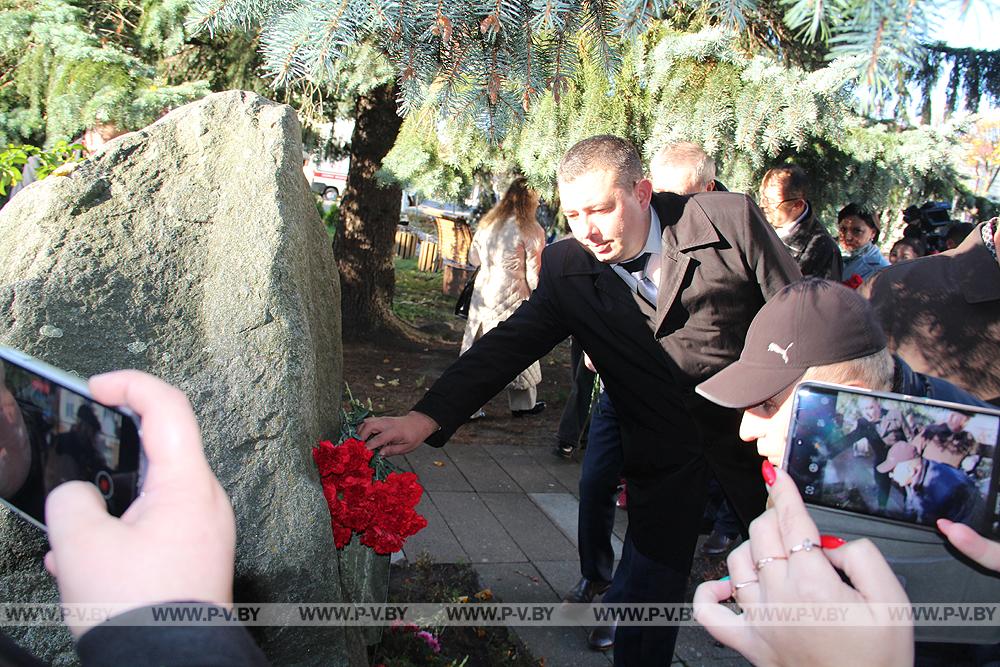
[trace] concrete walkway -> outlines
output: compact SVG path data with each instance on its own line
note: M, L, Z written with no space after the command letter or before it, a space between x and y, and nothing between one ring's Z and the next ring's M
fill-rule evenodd
M407 466L418 474L426 492L418 509L428 519L428 527L407 541L405 555L411 560L424 551L436 562L469 563L477 570L482 587L491 589L502 602L556 602L580 577L577 549L577 522L579 461L564 461L553 456L547 447L514 445L474 445L453 443L439 449L423 446L406 457ZM612 665L612 655L590 651L586 645L587 628L515 628L517 634L536 658L544 658L546 667L570 666L579 667ZM739 654L719 646L701 628L681 628L673 665L748 665ZM614 545L618 555L627 522L624 511L617 512Z

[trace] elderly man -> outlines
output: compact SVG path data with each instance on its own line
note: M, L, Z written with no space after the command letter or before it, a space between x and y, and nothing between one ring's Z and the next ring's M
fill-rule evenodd
M799 266L804 276L813 276L838 281L842 279L843 263L836 241L816 218L808 198L808 180L803 169L797 165L785 164L771 169L765 173L761 183L759 203L767 218L789 250Z
M678 142L665 145L659 150L650 161L650 178L655 192L672 192L678 194L693 194L700 192L712 191L717 189L715 161L697 144L692 142Z
M368 419L358 431L370 447L389 455L410 452L425 441L440 447L473 411L506 385L518 372L570 335L577 336L600 374L620 420L629 520L622 559L607 598L619 602L676 602L682 600L704 506L709 475L715 472L744 525L763 509L764 493L758 480L760 459L736 438L739 412L716 407L694 394L693 386L736 358L752 317L770 296L801 276L796 265L750 199L738 194L684 196L653 192L635 148L625 139L608 135L582 140L566 153L557 172L561 203L575 238L553 244L544 251L538 289L508 320L486 335L452 365L406 416ZM623 627L616 638L615 661L617 665L666 665L671 660L677 627Z

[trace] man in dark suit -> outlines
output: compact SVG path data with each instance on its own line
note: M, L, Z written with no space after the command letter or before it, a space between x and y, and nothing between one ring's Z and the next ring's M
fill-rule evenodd
M622 560L605 601L642 603L681 602L705 503L709 476L714 472L744 525L763 510L765 494L760 479L761 458L738 440L740 412L715 406L693 392L694 386L737 358L753 316L770 296L802 274L755 204L743 194L707 193L689 196L653 192L634 146L617 136L598 136L581 141L568 151L558 170L560 200L574 237L545 249L538 289L510 318L481 339L451 366L406 416L367 419L358 434L387 455L410 452L422 443L441 446L477 407L501 390L520 371L570 335L576 336L595 364L619 416L628 498L629 525ZM619 665L669 664L677 627L622 627L616 637L615 662Z

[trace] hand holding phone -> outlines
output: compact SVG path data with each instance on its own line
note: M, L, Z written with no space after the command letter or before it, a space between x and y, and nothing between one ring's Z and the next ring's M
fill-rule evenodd
M230 501L209 466L202 448L200 432L188 400L181 391L152 376L136 371L123 371L92 377L88 384L95 399L105 404L127 406L143 419L143 444L149 465L142 494L119 519L109 515L101 492L92 484L79 481L64 483L48 495L45 511L51 548L45 559L46 568L56 578L63 603L112 603L134 608L167 601L202 601L225 605L231 603L235 544L235 523ZM93 625L81 622L69 628L77 639Z
M913 626L892 623L886 604L909 604L905 592L878 549L867 539L838 544L835 548L821 548L824 543L793 482L786 472L775 468L773 482L767 489L774 506L751 523L749 540L729 554L727 563L730 579L701 583L694 596L694 616L717 640L739 651L755 665L818 667L857 664L879 667L912 665L914 657ZM748 614L738 615L719 603L731 597L741 605L848 604L852 609L852 624L832 623L820 627L803 624L778 625L748 621ZM850 581L845 583L836 570L843 571ZM802 548L808 538L811 547Z

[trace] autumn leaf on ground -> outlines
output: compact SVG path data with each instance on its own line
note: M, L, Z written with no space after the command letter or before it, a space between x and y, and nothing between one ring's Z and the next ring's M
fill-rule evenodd
M439 460L436 460L432 462L435 467L444 467L445 463L444 462Z
M491 589L484 589L474 595L475 598L481 601L488 601L493 599L493 595Z
M400 382L398 378L394 378L389 380L388 381L388 385L393 386L399 386Z

